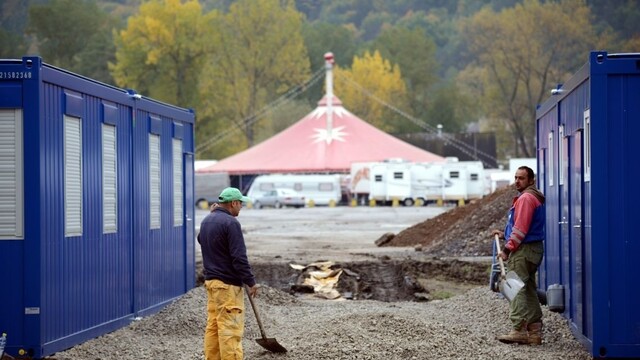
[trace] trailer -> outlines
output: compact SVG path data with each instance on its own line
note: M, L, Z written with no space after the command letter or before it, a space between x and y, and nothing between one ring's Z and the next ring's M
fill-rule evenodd
M391 161L375 163L370 166L370 186L369 199L382 204L388 204L394 201L402 202L406 206L410 206L414 204L414 200L411 191L411 163L402 161Z
M546 196L546 225L545 252L538 279L539 290L547 290L548 307L560 313L567 319L574 333L595 358L640 358L640 290L636 267L640 246L637 217L640 194L635 187L640 176L640 170L637 152L637 137L640 132L640 54L611 54L595 50L590 55L587 63L563 85L553 90L550 98L537 109L537 184Z
M438 201L468 201L481 198L486 194L485 174L482 162L478 161L459 161L455 158L448 158L446 162L410 162L398 160L391 160L380 162L356 162L351 165L351 195L363 203L368 199L384 204L388 204L394 200L406 206L412 206L418 201L424 204Z
M413 198L421 201L425 204L442 199L443 186L445 188L448 184L444 182L443 175L443 163L438 163L423 162L421 163L413 163L410 168L411 178L411 193Z
M371 185L371 166L376 162L351 162L349 181L349 192L351 198L356 199L356 203L363 205L368 203Z
M162 103L136 93L104 84L44 63L39 57L24 57L17 60L0 60L0 221L0 263L3 269L0 314L0 333L7 333L6 353L18 358L41 358L125 326L136 318L156 312L195 286L194 219L193 192L194 112Z
M257 176L253 181L247 193L247 197L254 198L259 194L278 189L289 189L294 190L306 198L307 202L311 201L315 205L337 205L342 199L341 175L337 174L267 174Z
M442 164L442 172L443 184L441 197L443 201L463 201L467 202L476 199L480 199L484 196L485 190L485 179L483 162L479 161L463 161L461 162L452 161Z

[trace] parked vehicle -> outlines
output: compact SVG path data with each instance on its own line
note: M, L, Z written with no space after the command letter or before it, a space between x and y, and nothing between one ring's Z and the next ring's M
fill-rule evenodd
M252 199L253 206L256 210L266 206L275 208L290 207L288 206L300 208L305 206L305 197L296 191L289 189L275 189L264 192Z
M374 163L370 167L370 189L369 198L381 203L387 203L396 199L402 202L406 206L411 206L414 202L411 192L411 172L410 174L411 163L404 161L391 161L387 162Z
M486 194L485 175L482 161L460 161L456 158L447 158L447 162L429 163L431 162L415 163L394 159L382 162L360 163L352 163L350 195L358 199L358 203L364 204L364 199L370 199L383 204L388 204L394 200L406 206L411 206L418 200L424 204L435 201L467 201L481 198Z
M450 185L443 188L442 197L443 201L467 201L475 199L481 199L484 195L484 191L485 187L484 182L485 178L484 173L484 168L482 162L478 161L466 161L456 162L454 161L443 164L443 182Z
M230 186L230 181L228 173L200 173L196 172L194 177L195 187L195 192L194 196L195 202L195 206L200 209L208 209L211 204L217 201L219 195L223 189Z
M341 175L333 174L270 174L258 176L254 179L247 193L247 197L255 198L267 191L278 189L290 189L295 191L302 195L308 203L311 202L316 205L336 205L342 200L341 179Z

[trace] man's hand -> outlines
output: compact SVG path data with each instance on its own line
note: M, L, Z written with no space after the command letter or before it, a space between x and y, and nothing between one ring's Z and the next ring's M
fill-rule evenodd
M499 235L497 236L501 239L504 239L504 232L500 230L494 229L496 230L492 230L491 236L494 237L492 236Z
M256 283L254 286L250 287L248 287L248 292L249 296L253 297L257 296L258 292L258 286Z
M213 212L218 206L219 208L219 204L218 203L214 203L210 205L210 211Z
M507 261L509 257L510 256L502 251L500 251L497 256L499 256L503 261Z

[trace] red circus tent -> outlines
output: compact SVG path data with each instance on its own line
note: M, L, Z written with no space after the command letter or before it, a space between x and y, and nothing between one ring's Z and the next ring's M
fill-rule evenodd
M272 173L349 173L352 162L377 162L393 158L398 158L414 162L443 162L444 158L402 141L380 130L352 114L342 106L341 101L332 93L332 73L331 68L333 57L329 52L325 57L327 61L327 93L319 103L316 109L288 128L261 143L241 152L221 160L215 164L199 170L198 173L225 172L234 175Z
M200 170L197 172L226 172L232 175L270 173L336 172L349 173L352 162L374 162L394 158L399 158L414 162L442 162L444 158L402 141L380 130L355 116L343 107L340 101L334 96L332 111L332 126L327 126L328 108L325 95L316 109L288 128L261 143Z

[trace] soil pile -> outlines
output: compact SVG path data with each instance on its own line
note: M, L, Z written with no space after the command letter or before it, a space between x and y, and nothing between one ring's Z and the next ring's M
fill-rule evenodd
M491 230L496 229L503 229L507 219L507 214L513 199L517 194L516 188L512 185L497 190L484 198L456 208L408 228L399 233L383 246L421 246L423 252L439 256L492 256L492 245Z

